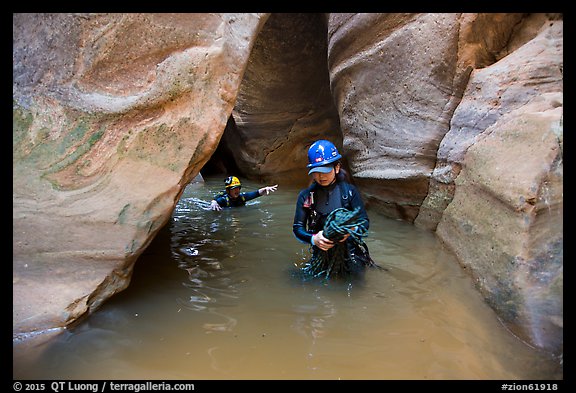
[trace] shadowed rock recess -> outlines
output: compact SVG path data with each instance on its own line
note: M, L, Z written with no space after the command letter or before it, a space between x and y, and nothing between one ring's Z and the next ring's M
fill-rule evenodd
M103 302L129 285L134 264L171 214L186 184L203 174L233 171L250 180L305 185L306 148L317 138L331 139L341 150L347 167L371 211L434 231L441 242L451 250L500 319L520 338L559 357L563 352L563 14L460 14L456 13L390 14L58 14L13 14L13 339L24 340L56 332L96 310Z

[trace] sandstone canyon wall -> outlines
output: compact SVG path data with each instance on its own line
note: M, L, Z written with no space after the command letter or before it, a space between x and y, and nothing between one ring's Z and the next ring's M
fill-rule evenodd
M134 262L169 217L185 185L197 175L218 144L233 107L254 40L268 16L251 14L14 14L13 79L14 83L13 134L13 297L13 329L15 334L65 326L96 308L105 300L128 285Z
M561 16L539 14L330 14L328 27L329 41L328 55L331 87L338 110L345 149L354 177L372 208L388 216L408 220L421 227L434 230L472 275L479 290L515 334L534 345L559 351L562 346L563 230L563 146L562 129L563 107L563 25Z
M13 251L14 337L66 325L97 308L102 302L128 285L134 262L169 217L185 185L196 176L220 146L230 153L243 176L266 181L305 182L306 147L319 136L333 140L342 151L346 164L371 210L433 230L471 274L481 293L513 332L528 342L555 353L562 352L563 312L562 195L563 173L563 16L556 14L13 14Z

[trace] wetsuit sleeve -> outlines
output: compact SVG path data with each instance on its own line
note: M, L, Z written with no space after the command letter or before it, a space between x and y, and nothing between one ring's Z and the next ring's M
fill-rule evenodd
M213 199L222 207L226 207L227 203L226 202L226 197L224 196L220 196Z
M308 211L310 210L303 207L305 198L306 198L308 192L307 188L299 193L298 199L297 199L293 225L293 232L297 239L305 243L311 244L312 234L306 231L306 223L308 216Z
M365 218L366 220L366 224L362 226L363 227L358 229L363 233L367 232L369 228L369 219L363 201L359 192L355 186L349 185L351 193L351 201L350 201L352 209L360 208L360 217Z
M247 192L242 193L243 196L245 201L249 201L261 196L258 190L255 191Z

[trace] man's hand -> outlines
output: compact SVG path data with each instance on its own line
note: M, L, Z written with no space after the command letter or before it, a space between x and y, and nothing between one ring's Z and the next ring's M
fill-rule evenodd
M216 200L212 200L211 203L210 208L211 210L220 211L222 210L222 207L218 204Z
M264 195L265 192L267 196L270 192L275 192L277 189L278 185L275 185L271 186L267 186L259 189L259 193L260 195Z
M334 242L328 239L323 235L323 231L321 231L314 235L313 236L313 241L314 245L321 249L321 250L326 251L333 247L335 245Z

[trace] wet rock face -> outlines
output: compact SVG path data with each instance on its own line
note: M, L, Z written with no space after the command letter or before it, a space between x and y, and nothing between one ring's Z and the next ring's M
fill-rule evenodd
M329 28L329 66L333 95L338 108L344 139L345 150L351 164L351 170L371 205L388 216L414 221L428 189L429 174L434 166L437 148L445 133L455 104L453 98L464 87L459 80L462 71L457 68L457 39L459 28L459 14L365 14L343 15L330 15Z
M310 13L304 14L272 14L260 32L254 46L242 81L233 113L233 125L224 132L223 141L239 168L246 176L260 179L265 182L281 179L283 183L306 183L308 179L306 170L308 147L319 138L329 139L341 148L342 139L337 112L331 97L329 77L326 67L327 58L326 23L323 15Z
M559 290L563 283L562 228L563 141L562 134L563 100L562 53L562 21L548 20L543 24L539 18L530 18L520 23L518 32L533 31L525 41L511 39L515 49L508 48L505 55L491 65L473 71L462 99L452 118L450 130L445 136L438 151L438 160L431 178L431 188L415 224L434 228L434 222L426 215L439 216L431 201L437 200L439 208L444 206L437 228L437 234L458 256L463 265L470 267L479 289L501 318L517 335L533 345L562 353L563 301Z
M485 298L518 335L535 345L557 352L562 348L562 210L563 16L554 14L13 14L13 64L14 304L13 327L15 334L65 325L94 310L112 294L128 286L134 261L168 219L184 186L197 175L216 151L213 169L232 167L246 177L271 182L306 184L307 147L318 138L330 139L337 145L369 208L386 216L405 220L435 232L473 276Z
M15 14L13 18L14 46L14 114L13 118L14 184L14 333L64 326L96 308L107 298L128 285L134 261L168 219L184 186L197 175L216 147L233 106L255 37L266 19L266 14ZM70 283L63 291L59 281Z
M355 179L370 206L388 216L410 221L421 227L437 231L438 237L455 252L459 259L479 281L478 287L492 306L518 335L532 344L561 353L562 309L562 255L557 245L562 244L562 90L563 23L559 15L481 14L330 14L328 28L328 59L331 87L340 117L344 148ZM531 209L519 206L517 201L531 201ZM469 178L471 172L480 177Z

